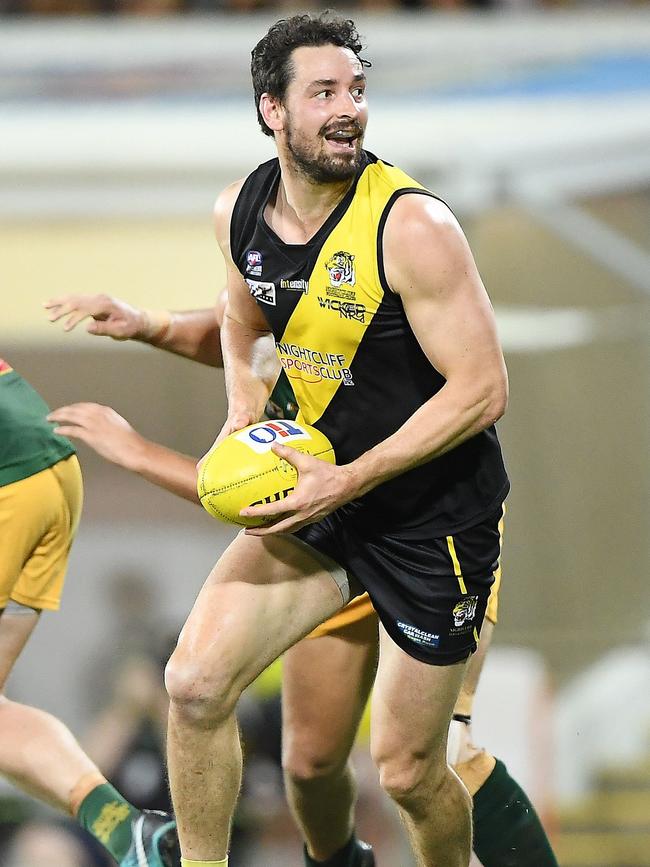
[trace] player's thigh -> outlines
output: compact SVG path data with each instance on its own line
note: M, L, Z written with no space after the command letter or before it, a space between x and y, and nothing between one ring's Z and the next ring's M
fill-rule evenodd
M59 607L70 549L78 523L81 509L82 491L81 475L76 457L72 456L55 465L15 483L0 488L0 548L8 555L1 558L0 573L0 607L10 599L33 608L55 610Z
M0 694L3 693L7 681L13 667L28 640L38 621L41 612L9 602L7 607L0 613Z
M72 543L76 534L81 516L83 501L83 480L80 466L76 455L72 455L54 465L50 469L60 487L62 498L65 504L65 519L69 535L68 549Z
M37 500L38 484L33 476L0 487L0 557L0 608L4 608L11 595L25 564L34 550L48 524L47 511L45 514Z
M308 776L317 770L325 771L345 762L352 747L375 676L378 647L378 629L376 615L372 614L325 635L305 638L288 651L283 658L283 753L285 768L291 774Z
M191 680L194 672L201 678L207 678L213 690L225 686L219 681L225 681L238 690L243 689L275 659L348 601L347 575L332 561L326 561L301 541L287 535L256 537L240 533L226 550L204 584L179 638L179 642L167 670L168 687L174 696L174 683L180 675Z
M466 668L467 660L447 665L436 665L423 662L409 655L390 638L384 628L380 625L380 653L372 704L371 750L375 759L380 765L385 762L410 762L417 759L445 762L447 731Z

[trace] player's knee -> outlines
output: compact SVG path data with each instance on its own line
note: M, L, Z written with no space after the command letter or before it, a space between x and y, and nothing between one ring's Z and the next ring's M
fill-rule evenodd
M426 814L428 805L444 785L448 774L446 762L433 760L430 756L424 756L409 752L398 752L392 755L378 755L375 759L379 772L380 785L393 801L412 815Z
M380 785L393 801L402 807L409 808L410 813L425 796L424 787L425 775L421 766L417 763L411 763L404 761L389 760L378 765Z
M165 672L165 684L173 711L191 723L200 724L219 723L233 712L241 692L233 673L224 668L209 666L200 659L188 655L178 648L169 660Z
M307 785L320 780L333 777L342 772L346 765L347 755L340 755L337 750L319 749L318 744L303 742L294 742L284 747L282 759L283 772L286 780L297 786Z

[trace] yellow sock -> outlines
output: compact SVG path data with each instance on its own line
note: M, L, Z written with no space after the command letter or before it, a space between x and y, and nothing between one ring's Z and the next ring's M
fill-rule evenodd
M181 858L181 867L228 867L228 856L222 860L216 861L200 861Z

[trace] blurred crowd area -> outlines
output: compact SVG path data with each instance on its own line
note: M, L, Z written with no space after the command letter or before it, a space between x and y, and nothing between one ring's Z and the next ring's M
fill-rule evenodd
M324 6L316 0L243 0L0 0L0 13L23 15L104 15L119 14L153 16L181 13L225 11L243 12L261 9L316 9ZM372 9L427 8L446 10L465 10L550 8L613 7L649 5L650 0L353 0L344 6Z

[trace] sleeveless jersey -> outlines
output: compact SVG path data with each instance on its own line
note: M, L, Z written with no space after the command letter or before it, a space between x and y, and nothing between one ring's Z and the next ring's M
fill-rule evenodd
M0 359L0 487L35 474L53 465L75 453L75 449L70 441L53 433L53 426L45 419L50 409L37 392L6 362Z
M266 205L274 199L281 175L277 158L261 165L244 182L231 217L230 236L232 257L275 336L277 352L299 407L298 419L315 426L330 438L339 464L348 463L394 433L421 406L440 390L446 381L426 357L410 327L400 298L389 288L384 271L382 247L383 231L389 211L399 196L409 193L433 195L403 172L364 151L364 163L349 191L307 244L284 244L263 218ZM443 455L382 484L342 509L355 519L380 530L446 535L479 522L503 502L509 487L495 428L490 427Z

